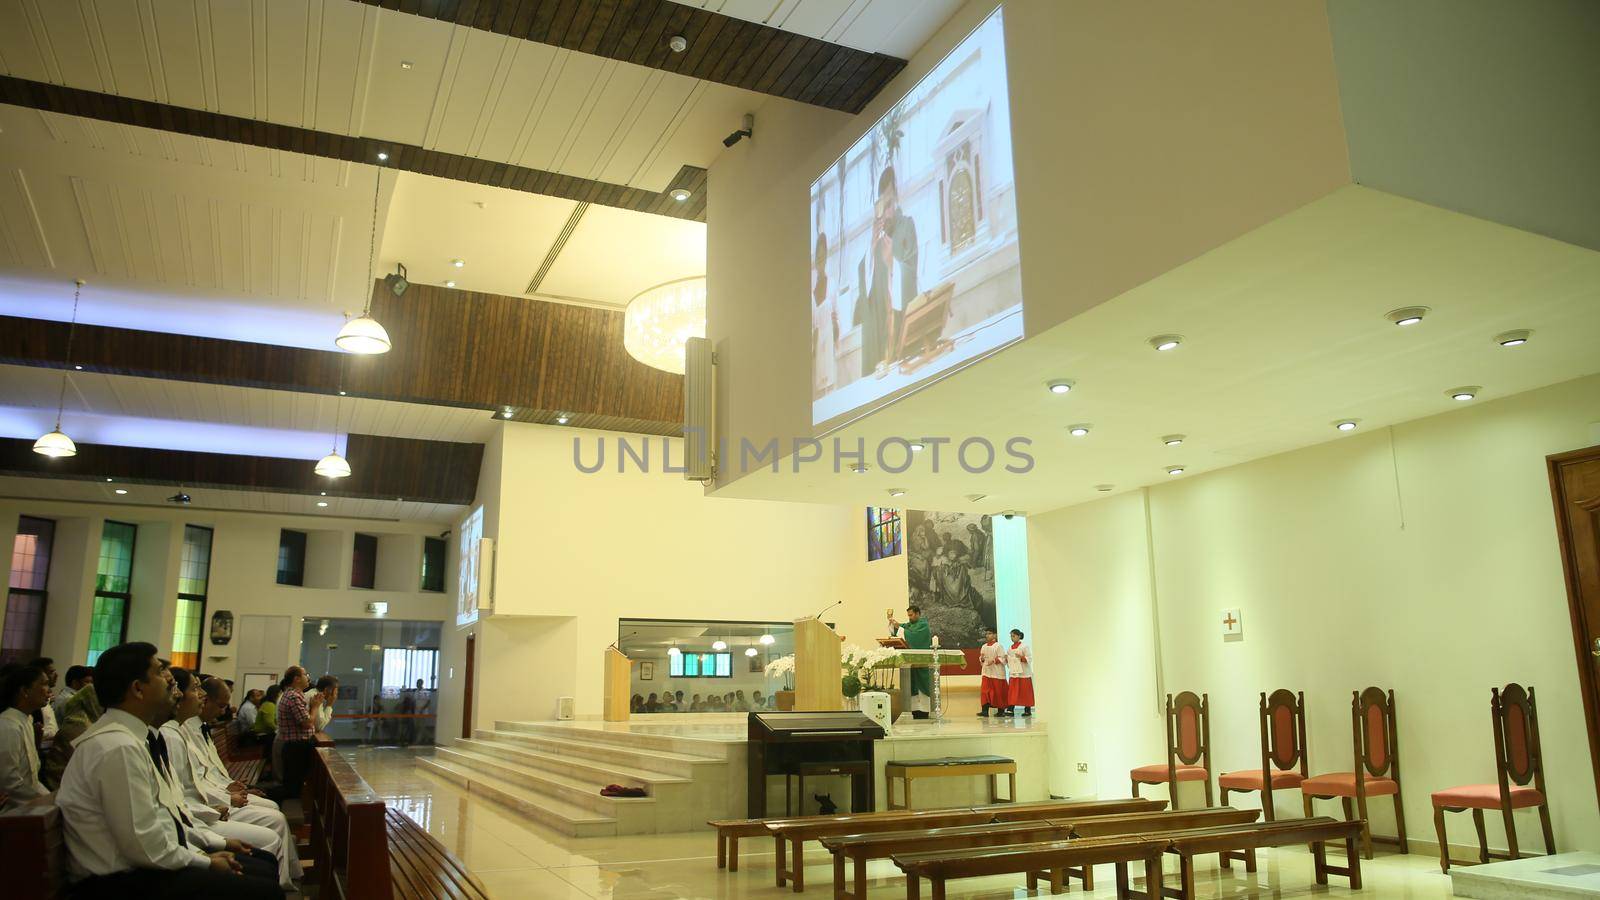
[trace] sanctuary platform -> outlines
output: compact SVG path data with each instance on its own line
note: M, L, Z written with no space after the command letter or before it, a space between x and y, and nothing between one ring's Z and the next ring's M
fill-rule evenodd
M1600 898L1600 853L1584 851L1518 859L1473 866L1451 866L1452 891L1455 897L1482 900L1532 900L1536 898Z
M623 723L592 720L499 722L416 760L417 765L472 792L503 803L563 833L578 837L690 831L704 828L706 820L745 817L747 714L640 714ZM888 762L950 756L1001 755L1017 762L1017 800L1048 800L1046 725L1039 718L985 719L970 716L941 722L905 720L895 725L892 736L874 742L875 809L887 809L885 767ZM980 777L918 780L914 808L970 805L989 802L987 781ZM848 810L850 791L844 778L811 778L797 815L817 812L814 794L829 794L843 812ZM776 815L784 810L784 779L768 779L768 808ZM610 784L642 788L646 797L604 797L599 791Z

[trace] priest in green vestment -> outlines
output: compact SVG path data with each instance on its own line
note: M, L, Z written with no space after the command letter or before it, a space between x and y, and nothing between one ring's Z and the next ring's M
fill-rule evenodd
M933 648L931 630L927 622L922 619L920 607L911 604L907 609L908 621L903 624L891 617L889 621L892 636L898 636L904 639L908 649L928 650ZM921 695L931 701L933 671L931 667L913 667L910 673L910 684L913 704L917 704L916 696ZM929 711L920 709L913 709L913 718L929 718Z

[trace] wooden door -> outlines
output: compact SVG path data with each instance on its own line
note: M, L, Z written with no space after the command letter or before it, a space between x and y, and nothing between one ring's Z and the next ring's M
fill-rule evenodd
M1580 682L1585 707L1592 762L1595 770L1598 801L1600 797L1600 446L1547 457L1566 581Z
M475 676L475 633L468 633L465 641L463 702L462 739L473 739L473 708Z

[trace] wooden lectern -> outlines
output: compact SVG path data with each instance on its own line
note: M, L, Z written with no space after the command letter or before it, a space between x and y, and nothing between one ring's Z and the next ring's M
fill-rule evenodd
M799 711L837 711L843 709L841 658L841 644L839 636L822 621L812 618L795 620L794 710Z
M617 648L613 646L607 648L604 653L603 720L608 721L625 721L629 719L631 691L631 660Z

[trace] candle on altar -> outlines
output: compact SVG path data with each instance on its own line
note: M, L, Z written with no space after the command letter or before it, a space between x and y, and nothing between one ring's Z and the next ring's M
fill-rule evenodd
M940 645L940 639L936 634L932 639L932 646L935 650L939 649Z

